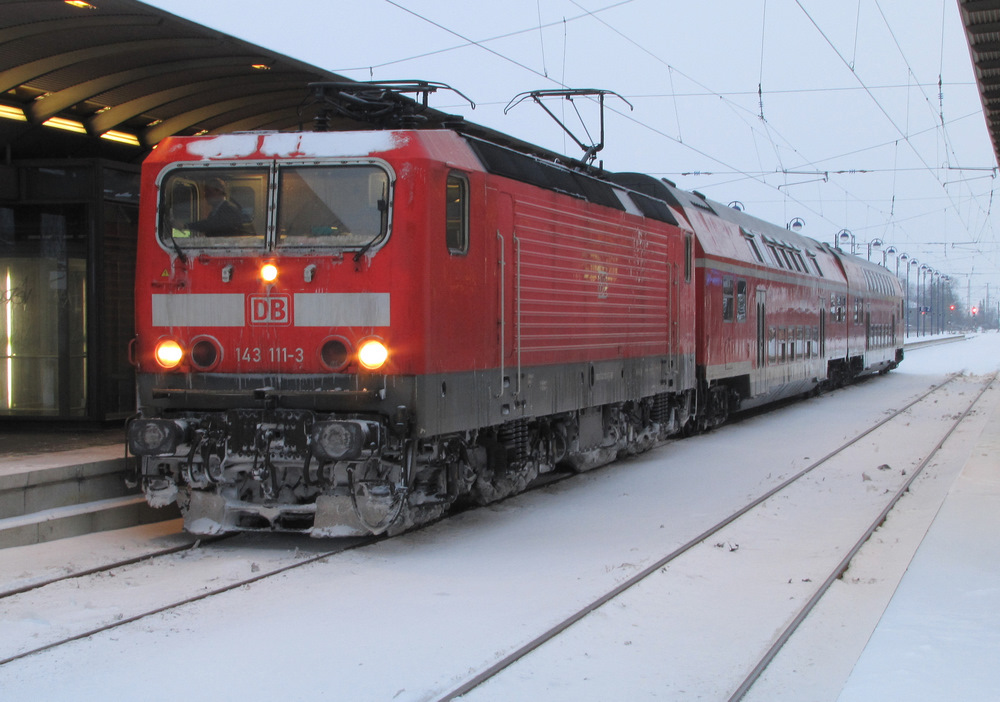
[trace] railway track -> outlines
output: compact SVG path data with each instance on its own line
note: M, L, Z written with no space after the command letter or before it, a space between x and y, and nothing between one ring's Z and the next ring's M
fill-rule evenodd
M230 537L235 535L223 535L218 537L194 540L189 542L156 549L134 556L113 561L95 566L38 579L32 579L22 585L0 586L0 602L7 598L22 594L42 588L73 580L115 571L121 568L148 561L153 561L160 558L192 549L210 543Z
M5 642L0 640L0 666L165 612L235 590L329 558L343 552L376 542L376 537L337 540L337 547L304 554L297 547L290 553L285 549L279 550L269 562L259 557L267 552L257 552L257 558L248 564L245 558L228 558L233 553L220 553L228 541L243 555L251 535L233 534L172 547L0 592L0 608L10 620L32 621L33 616L24 614L48 609L35 603L56 600L64 601L75 616L64 617L64 623L46 627L42 642L37 634L32 637L19 637L8 627ZM131 581L128 598L119 597L121 588L108 588L103 602L88 601L83 607L90 616L79 617L80 606L73 596L74 586L84 580L113 578ZM161 591L157 575L158 569L165 567L190 567L193 576L185 582L183 594ZM211 567L206 567L205 552L220 556ZM249 566L249 576L232 575L241 566ZM151 597L141 595L142 584L148 584ZM55 588L66 591L65 597L52 597ZM48 613L44 616L57 619L61 613ZM211 585L222 579L224 584Z
M444 702L468 695L529 655L568 632L572 627L642 583L666 573L669 566L698 547L711 548L721 546L711 542L732 525L816 473L863 440L905 419L908 413L922 404L933 403L935 394L960 377L956 373L904 406L887 415L873 426L844 442L827 454L780 483L615 587L581 607L558 623L444 694L433 698ZM754 683L831 586L847 570L851 561L926 467L932 462L945 443L976 406L980 399L997 380L995 374L986 381L972 399L947 425L937 442L913 468L903 471L904 481L886 494L880 510L868 525L851 544L846 545L847 552L829 572L800 609L782 629L764 653L749 670L728 697L731 702L741 700Z
M58 624L44 638L19 636L17 631L7 629L7 646L0 639L0 666L159 614L238 589L371 543L374 539L359 539L330 549L317 542L309 542L324 550L289 556L288 543L275 535L247 543L242 536L227 541L184 548L171 554L156 554L155 558L77 574L4 597L0 606L9 622L19 622L39 607L30 599L37 595L40 602L66 601L67 612L45 613ZM641 583L656 579L657 574L673 569L683 556L697 550L699 544L712 551L724 531L768 503L775 504L784 492L823 470L821 469L860 441L905 422L905 413L934 406L942 389L950 387L958 376L952 376L872 426L752 500L659 559L642 570L588 603L547 631L478 672L452 678L454 688L442 695L441 688L427 687L426 698L447 700L471 693L485 685L533 651L543 652L546 643L571 635L575 625ZM152 602L136 595L142 592L141 582L132 584L123 599L120 586L127 580L139 581L141 571L147 567L151 579L165 567L173 569L190 568L197 577L185 591ZM115 609L102 602L93 602L91 592L109 587L114 598L116 586L119 605ZM963 413L953 408L964 391L954 390L948 410L949 416L965 415L977 400L966 402ZM908 470L906 486L896 487L893 504L917 476L916 470ZM763 657L744 668L759 675L768 663ZM791 626L768 654L770 660L795 629ZM887 501L872 514L881 513L871 524L877 525L892 507ZM263 542L277 555L266 563L259 554ZM78 616L81 609L98 616L81 621ZM933 452L925 452L920 469L933 459ZM936 440L938 449L946 442L947 434ZM959 416L948 430L949 435L961 420ZM849 558L833 570L841 573ZM872 530L868 530L856 543L863 543ZM748 689L753 682L748 675L744 684ZM85 602L77 592L85 591ZM255 572L235 572L241 568ZM818 602L822 593L813 596ZM15 639L21 642L12 648Z

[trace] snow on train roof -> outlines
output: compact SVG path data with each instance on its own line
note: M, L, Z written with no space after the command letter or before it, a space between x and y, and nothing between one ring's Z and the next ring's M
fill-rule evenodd
M359 131L355 132L253 132L225 134L186 139L186 149L190 155L207 159L240 159L256 156L275 158L294 156L303 157L343 157L387 151L400 147L400 133L385 131Z

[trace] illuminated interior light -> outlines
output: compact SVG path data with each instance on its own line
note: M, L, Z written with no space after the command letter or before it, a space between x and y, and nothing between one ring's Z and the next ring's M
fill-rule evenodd
M0 105L0 118L18 121L28 121L22 109L5 105Z
M369 370L376 370L382 367L386 363L388 356L388 350L384 344L380 341L375 339L369 339L361 344L358 351L358 359L360 364L365 368Z
M114 130L110 130L101 135L101 138L107 140L134 146L141 146L140 142L137 136L127 133Z
M278 268L273 264L269 263L262 266L260 272L262 280L266 282L273 282L278 277Z
M5 302L5 321L6 343L5 347L6 365L6 409L13 409L13 370L12 366L13 354L12 346L13 324L13 295L10 269L8 268L6 272L5 285L3 299Z
M167 339L159 342L156 347L154 353L157 363L164 368L169 370L179 365L183 357L183 351L179 343L171 339Z
M85 134L87 133L85 126L81 123L76 121L57 117L53 117L43 122L43 125L59 129L76 133Z
M252 64L251 67L256 70L264 71L271 70L270 66L266 64L262 64L258 63L259 64Z
M95 6L83 0L64 0L65 4L82 9L89 9L93 10L97 9Z

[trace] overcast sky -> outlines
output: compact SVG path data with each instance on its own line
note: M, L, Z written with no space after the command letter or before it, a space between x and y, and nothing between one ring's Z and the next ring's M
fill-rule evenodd
M610 89L629 102L609 97L605 147L599 156L609 170L639 171L665 177L723 203L740 201L749 213L780 224L802 217L807 235L832 243L838 230L850 230L863 256L875 238L957 280L956 290L977 305L989 291L993 309L1000 300L1000 249L993 198L997 171L956 0L506 0L491 2L442 0L244 0L238 4L194 0L147 0L149 4L355 80L421 79L448 83L476 102L476 110L447 92L432 96L432 106L572 156L582 153L537 106L528 101L503 114L508 101L522 91L564 87ZM592 102L556 100L551 107L582 132L576 108L596 142L598 121ZM895 272L896 258L887 256L886 265Z

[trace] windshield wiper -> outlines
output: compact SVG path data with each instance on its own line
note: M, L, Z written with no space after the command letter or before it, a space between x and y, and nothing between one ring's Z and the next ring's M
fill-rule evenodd
M355 263L359 262L362 256L370 250L374 244L378 241L381 236L381 232L376 235L360 249L356 252L353 258Z
M172 246L177 254L182 263L187 263L187 259L181 248L172 234L171 234L169 238Z
M380 231L360 249L356 252L353 258L355 263L359 262L361 257L370 250L375 243L381 238L383 230L386 232L388 216L388 203L387 199L388 193L388 184L383 184L383 197L378 201L377 206L381 214L381 219L382 227Z

